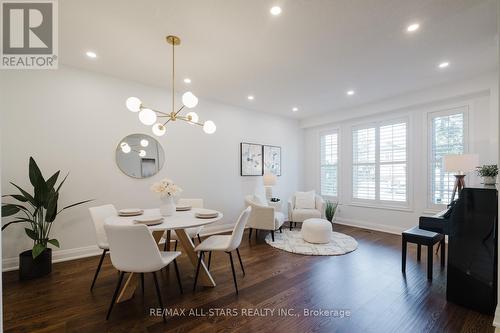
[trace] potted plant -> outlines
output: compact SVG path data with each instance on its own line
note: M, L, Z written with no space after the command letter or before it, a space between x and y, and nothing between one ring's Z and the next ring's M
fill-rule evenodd
M41 172L34 159L30 156L29 165L29 176L30 182L33 187L33 194L26 191L17 185L11 182L11 184L19 190L20 194L3 195L6 197L10 197L19 203L8 203L2 204L2 217L7 217L11 216L15 218L1 227L3 230L11 224L23 223L27 224L25 231L28 237L33 240L33 249L22 252L19 256L19 275L21 280L31 279L45 275L51 272L52 264L52 251L48 246L49 244L54 246L59 247L59 240L50 237L52 225L59 213L69 208L91 201L87 200L75 203L62 208L58 209L59 192L68 175L56 186L60 171L58 171L49 178L45 180Z
M475 168L477 169L477 173L479 176L483 178L483 183L486 185L492 185L496 184L496 178L498 174L498 167L495 163L495 165L485 165Z
M337 212L338 203L327 200L325 204L325 215L326 219L332 223L332 227L333 227L333 223L335 216L336 210Z

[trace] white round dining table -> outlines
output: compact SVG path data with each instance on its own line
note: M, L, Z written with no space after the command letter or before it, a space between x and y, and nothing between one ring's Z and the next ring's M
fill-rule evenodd
M163 216L163 222L155 225L148 226L156 242L159 243L165 231L175 230L178 239L182 247L190 260L193 267L196 267L198 259L197 255L195 251L193 242L184 229L208 225L222 219L223 215L221 212L218 212L218 216L214 218L196 218L195 213L199 210L195 208L187 211L176 211L172 216ZM135 290L138 285L138 278L136 273L130 273L116 301L118 303L125 301L133 297ZM215 282L208 270L203 261L202 262L199 275L200 283L204 286L211 287L215 287ZM125 217L116 215L105 219L105 224L135 224L134 220L139 216L129 216ZM159 209L145 209L144 212L140 217L151 216L161 216ZM167 247L167 251L170 245L168 238Z

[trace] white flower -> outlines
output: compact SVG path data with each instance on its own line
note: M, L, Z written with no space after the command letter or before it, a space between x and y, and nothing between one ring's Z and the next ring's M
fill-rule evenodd
M182 190L179 186L174 183L171 179L165 178L153 184L150 188L152 192L159 193L161 198L162 197L169 196L173 196L178 194L183 191Z

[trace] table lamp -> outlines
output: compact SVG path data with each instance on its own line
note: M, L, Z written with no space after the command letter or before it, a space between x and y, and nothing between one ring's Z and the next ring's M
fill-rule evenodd
M479 162L477 154L461 154L459 155L455 154L453 155L446 155L443 157L444 167L445 172L454 173L456 179L455 182L450 202L454 200L455 193L462 191L460 190L465 187L465 173L475 170Z
M269 202L272 197L272 186L276 185L277 179L277 178L274 174L268 173L270 174L264 174L263 178L264 188L265 186L266 197Z

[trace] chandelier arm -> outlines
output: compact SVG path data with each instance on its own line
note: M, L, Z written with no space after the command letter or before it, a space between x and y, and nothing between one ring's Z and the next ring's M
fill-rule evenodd
M203 125L202 123L195 122L191 120L190 121L187 117L179 116L176 118L182 120L191 124L195 124L200 126L204 126Z
M185 105L181 105L183 106L176 112L174 116L176 116L184 109Z

